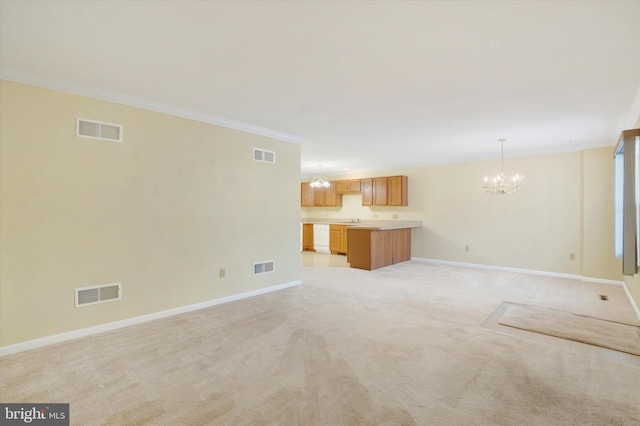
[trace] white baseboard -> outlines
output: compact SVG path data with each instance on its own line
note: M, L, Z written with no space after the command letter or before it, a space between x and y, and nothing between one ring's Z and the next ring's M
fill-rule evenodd
M479 269L485 269L509 272L521 273L546 276L581 280L583 277L579 275L560 273L544 271L498 266L482 264L460 262L435 259L411 257L411 260L428 263L437 264L441 264L464 267Z
M586 282L591 282L595 283L617 285L622 286L635 313L640 321L640 311L624 282L619 280L599 279L601 278L586 277L579 275L525 269L505 267L481 264L459 262L425 258L412 257L411 260L427 263L436 264L440 264L481 269L485 269L520 273L572 279L580 280Z
M622 286L636 314L636 315L640 321L640 310L635 302L635 301L632 296L628 289L627 285L623 282L622 281Z
M210 307L264 294L296 286L302 284L301 280L290 282L224 297L208 301L149 314L118 321L108 323L73 331L45 337L5 346L0 348L0 357L62 342L118 329L129 326Z
M581 277L582 281L589 282L604 284L609 284L613 285L624 286L624 282L620 280L614 280L604 279L589 277L583 277L585 276Z

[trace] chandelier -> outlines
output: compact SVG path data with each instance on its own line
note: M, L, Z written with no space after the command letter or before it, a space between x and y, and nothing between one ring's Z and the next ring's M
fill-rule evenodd
M509 194L507 195L515 194L518 190L524 176L517 174L509 179L506 178L504 171L504 153L503 146L506 139L499 139L501 146L501 172L497 176L493 178L491 183L488 176L484 176L484 188L487 194L500 195Z
M324 187L326 188L331 186L331 185L327 178L323 176L318 176L314 178L310 184L311 187L318 188ZM320 170L322 166L323 165L319 165Z

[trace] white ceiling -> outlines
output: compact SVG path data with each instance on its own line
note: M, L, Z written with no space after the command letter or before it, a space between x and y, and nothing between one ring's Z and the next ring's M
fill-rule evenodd
M633 124L640 114L640 1L495 1L446 2L326 1L127 1L0 1L0 65L3 69L30 73L118 93L271 129L302 139L301 175L315 175L321 163L324 174L331 175L375 170L500 157L498 138L506 138L505 157L614 145L621 130Z

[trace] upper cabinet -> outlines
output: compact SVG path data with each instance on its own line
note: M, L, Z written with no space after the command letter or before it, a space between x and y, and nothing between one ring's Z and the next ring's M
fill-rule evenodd
M326 188L311 188L308 182L301 183L301 207L331 207L342 206L342 195L352 193L362 193L362 206L408 206L408 176L392 176L390 177L381 177L352 180L332 181L330 187Z
M408 206L408 176L393 176L388 178L388 205L393 206Z
M324 200L322 205L327 207L342 206L342 195L337 193L336 188L335 182L331 182L331 186L321 189L323 189Z
M315 188L311 187L308 182L303 182L301 185L301 207L331 207L342 206L342 195L337 194L335 182L331 182L331 186L326 188L325 187Z
M336 190L337 194L343 195L341 194L361 193L361 180L360 179L356 180L344 180L335 182Z
M362 202L362 206L369 206L373 205L380 206L408 206L408 176L393 176L391 177L384 177L365 179L361 179L363 197Z
M306 182L301 183L301 207L314 207L314 189Z
M373 179L370 178L361 180L362 198L362 205L364 206L373 205Z

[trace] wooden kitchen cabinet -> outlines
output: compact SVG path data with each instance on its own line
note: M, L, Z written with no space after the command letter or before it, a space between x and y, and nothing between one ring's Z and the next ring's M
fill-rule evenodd
M302 182L301 185L301 207L314 207L314 188L312 188L308 182Z
M359 269L372 270L398 263L411 260L411 229L407 228L403 229L379 230L361 229L357 227L351 227L348 232L349 236L348 259L350 267Z
M331 207L342 206L342 195L337 194L335 182L331 182L331 186L327 187L313 188L314 206L317 207Z
M378 178L373 178L373 205L388 205L388 177L382 177Z
M321 207L325 205L325 189L324 187L321 187L317 188L313 188L314 206L317 207Z
M348 249L348 239L347 241L348 235L348 231L347 233L348 226L342 226L340 232L341 232L340 247L340 252L346 254Z
M303 242L302 246L303 251L315 251L314 248L313 224L307 223L309 224L303 224L303 234L302 238Z
M408 206L408 176L393 176L391 177L381 177L361 180L362 184L362 206L368 206L374 205L377 206Z
M331 187L324 188L324 206L330 206L328 207L338 206L342 206L342 195L337 193L336 188L335 182L331 182Z
M301 183L301 207L338 207L342 206L342 194L362 193L362 206L408 206L408 176L392 176L390 177L380 177L352 180L332 181L330 187L313 188L307 183Z
M357 180L345 180L336 182L336 190L337 194L342 194L361 193L361 180Z
M393 176L388 178L388 205L393 206L408 206L408 176Z
M335 225L331 224L330 227L330 252L333 254L347 254L347 226L343 225Z
M373 179L368 178L368 179L361 179L362 201L362 206L368 206L373 205Z
M311 187L308 182L303 182L301 185L301 207L337 207L342 206L342 195L337 193L335 182L331 182L331 186L326 188L324 187L317 188Z

